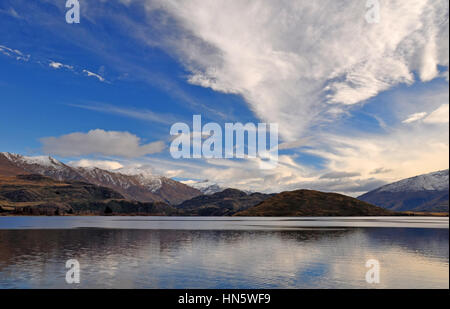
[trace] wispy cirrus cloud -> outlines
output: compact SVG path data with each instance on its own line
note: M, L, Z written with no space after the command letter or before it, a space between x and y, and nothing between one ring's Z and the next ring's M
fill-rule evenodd
M51 60L49 64L49 68L50 67L54 69L58 69L65 68L71 70L75 69L74 68L73 66L67 65L59 62L53 61Z
M406 119L402 122L405 123L410 123L423 119L427 114L426 112L423 112L419 113L415 113L411 115Z
M448 0L381 1L382 17L379 24L368 24L364 21L365 1L331 1L261 0L255 1L225 0L208 1L192 0L120 0L130 8L146 7L147 19L136 20L122 6L119 13L111 9L110 1L86 1L82 8L84 18L100 29L104 20L112 21L140 46L163 49L185 67L184 80L192 85L242 97L257 117L266 122L279 122L283 140L279 148L289 154L280 156L280 167L272 171L260 171L257 162L227 160L219 161L182 162L171 160L152 162L164 175L207 179L229 186L238 186L244 189L272 192L291 189L306 188L355 194L389 181L448 167L448 107L442 99L448 99L448 94L435 97L425 91L420 95L413 91L416 84L425 85L438 78L448 80ZM195 111L238 122L240 118L210 102L200 102L188 91L173 81L173 76L164 76L151 70L146 62L148 49L142 48L142 53L125 53L107 33L92 33L88 28L65 29L74 37L73 43L80 49L88 50L118 68L132 80L143 80L158 87ZM103 134L78 133L82 135L56 137L46 144L59 153L84 155L96 153L127 158L144 155L149 151L141 141L112 143L114 150L106 151L107 146L92 146L100 140L111 140ZM385 91L406 85L404 93L410 93L408 100L393 100L383 105L384 115L372 114L384 131L378 134L368 133L363 125L349 129L342 127L340 120L351 115L365 104L381 104L375 98ZM170 125L174 119L167 114L105 105L85 105L77 107ZM323 169L308 168L297 160L303 152L323 158ZM99 81L112 79L100 70L96 73L76 66L78 73ZM91 146L76 153L69 146L77 141ZM46 30L60 37L59 28L46 23ZM64 12L64 3L49 0L59 8ZM50 20L36 15L34 22Z
M178 118L174 115L168 114L157 113L147 109L137 109L121 107L103 103L92 102L89 104L67 104L73 107L105 113L120 115L126 117L142 120L165 125L170 125L176 122Z
M98 79L99 81L104 82L106 81L104 77L96 73L94 73L88 70L84 69L83 70L82 72L86 74L89 77L94 77Z
M415 113L411 115L405 120L404 119L403 123L407 124L415 122L421 120L425 123L432 124L444 124L449 122L449 104L443 104L438 108L430 113L424 112L419 113Z
M89 77L94 77L101 82L107 82L107 80L101 75L79 67L77 67L52 60L48 59L43 60L33 59L30 54L26 54L19 50L15 49L2 45L0 45L0 53L4 55L15 59L18 61L24 61L26 62L31 61L34 63L43 63L41 62L47 63L50 68L57 70L64 68L77 74L82 73Z
M10 8L2 10L3 9L0 9L0 13L4 14L17 19L22 19L23 17L12 7L10 7Z
M10 48L6 46L2 45L0 45L0 53L9 57L15 58L16 60L25 61L29 61L31 56L29 55L24 54L24 53L17 49Z

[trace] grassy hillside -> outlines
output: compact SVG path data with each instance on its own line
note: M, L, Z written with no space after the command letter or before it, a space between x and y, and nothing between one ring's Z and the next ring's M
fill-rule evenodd
M186 201L179 205L177 207L183 215L190 216L231 216L236 213L249 208L258 204L270 197L271 195L258 193L248 194L242 191L234 189L225 189L227 190L210 195L204 195L196 197L190 200Z
M333 193L325 193L316 191L304 190L296 190L298 191L285 192L278 194L249 209L237 213L236 216L290 216L288 217L297 216L383 216L392 215L396 213L383 209L350 197Z
M5 214L30 215L47 215L82 214L90 215L111 214L134 214L169 215L175 213L175 209L163 203L143 203L125 200L122 195L111 189L82 182L60 182L44 176L38 175L19 175L15 177L0 177L0 213Z

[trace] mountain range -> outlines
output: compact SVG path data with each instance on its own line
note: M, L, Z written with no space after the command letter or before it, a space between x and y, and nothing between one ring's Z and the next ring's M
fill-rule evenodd
M227 188L222 187L217 184L211 184L203 182L200 182L196 183L188 184L192 187L202 192L202 194L207 195L213 195L213 194L221 192L227 189Z
M396 211L436 212L449 212L449 170L445 170L417 176L386 185L362 195L358 199L384 208Z
M201 191L203 195L212 195L216 193L219 193L225 190L230 188L222 186L216 183L213 183L207 180L201 181L194 181L191 180L182 182L183 183ZM250 194L254 193L254 192L247 190L240 190L248 194Z
M34 174L28 174L9 177L0 176L0 213L6 213L18 215L54 215L75 214L79 215L122 214L163 215L171 215L177 213L176 209L162 202L145 203L127 200L119 193L111 189L80 181L59 181L45 176Z
M0 176L14 176L24 174L37 174L47 176L59 181L80 181L106 187L114 190L121 194L125 199L134 200L140 202L163 202L172 205L176 205L194 197L201 195L201 191L171 179L159 176L155 176L147 172L138 169L134 170L125 170L109 171L97 168L91 168L73 167L63 163L51 157L44 156L34 157L30 157L4 152L0 154Z
M274 194L253 193L235 189L228 189L207 181L185 184L168 178L153 175L149 170L140 168L122 169L111 171L98 168L73 167L48 156L30 157L8 153L0 153L0 213L27 214L133 214L156 215L205 216L372 216L395 215L405 211L422 212L448 212L448 170L415 177L384 186L361 196L357 199L343 195L309 190L299 190Z

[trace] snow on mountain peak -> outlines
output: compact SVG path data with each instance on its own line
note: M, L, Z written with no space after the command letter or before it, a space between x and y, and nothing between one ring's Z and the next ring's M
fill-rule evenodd
M220 192L224 191L226 188L222 187L215 183L213 183L208 180L199 181L197 180L186 180L180 182L184 184L194 188L200 191L204 194L207 195L211 195Z
M129 167L125 167L115 170L115 172L125 175L133 176L137 175L141 175L150 178L158 178L158 176L155 176L152 171L151 168L149 168L138 166L133 166Z
M0 154L1 154L5 157L10 161L16 161L19 156L19 155L12 154L8 152L1 152Z
M4 152L0 153L2 154L9 160L13 162L18 163L32 165L39 165L45 167L60 168L64 166L65 165L61 162L49 156L23 156L21 155Z
M381 187L378 191L381 192L408 192L431 191L443 191L449 189L449 170L445 170L422 175L406 179Z
M79 181L113 189L120 193L127 199L145 202L161 201L176 205L186 200L199 195L198 191L192 188L187 187L169 178L154 175L150 166L137 165L130 167L111 170L98 167L94 164L84 167L78 166L72 162L65 164L51 157L45 156L24 156L5 152L1 152L0 157L4 157L8 161L24 172L43 175L61 181Z
M35 164L44 166L49 167L60 167L64 164L62 162L58 161L53 158L49 156L36 156L32 157L28 156L23 156L22 161L28 164Z
M140 185L144 186L152 192L158 191L162 186L164 177L154 175L151 168L143 166L133 166L131 167L126 167L113 171L116 173L133 177L138 181Z

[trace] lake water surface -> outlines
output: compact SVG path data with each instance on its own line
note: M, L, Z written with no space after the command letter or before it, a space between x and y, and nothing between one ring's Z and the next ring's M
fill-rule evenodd
M229 218L143 217L0 217L0 288L444 288L449 289L449 218L409 217L314 218ZM65 278L67 270L65 264L68 259L77 259L80 264L80 284L67 284ZM368 269L365 264L368 259L377 259L380 264L380 284L368 284L365 279Z

